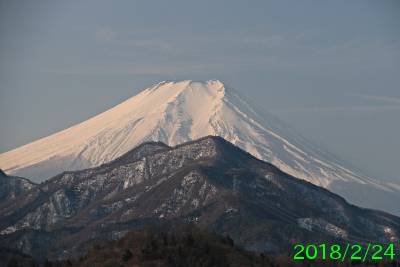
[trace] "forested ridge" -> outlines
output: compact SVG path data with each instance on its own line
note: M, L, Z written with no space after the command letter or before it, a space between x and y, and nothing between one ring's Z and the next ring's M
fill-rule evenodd
M366 261L345 259L345 261L319 258L314 259L294 260L294 254L270 255L247 251L240 247L236 246L231 238L198 228L190 224L176 226L166 223L160 223L155 225L146 225L132 230L119 240L106 240L102 242L94 242L91 249L83 256L78 259L69 259L55 262L47 261L40 263L26 256L17 258L23 261L21 265L14 257L8 262L7 267L15 267L24 266L37 267L41 266L48 267L63 267L70 266L97 267L115 266L119 267L142 266L217 266L221 267L236 266L318 266L389 266L400 266L399 262L395 260L388 260Z

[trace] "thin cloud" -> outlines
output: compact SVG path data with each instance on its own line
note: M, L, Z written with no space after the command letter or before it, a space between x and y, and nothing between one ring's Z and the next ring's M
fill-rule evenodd
M270 112L276 115L286 115L304 113L310 113L331 112L338 112L359 111L369 111L390 110L400 110L400 106L398 105L385 105L381 106L354 106L332 107L323 107L303 108L295 109L275 110Z
M361 94L352 93L347 95L358 97L364 98L377 100L380 101L395 103L399 103L400 105L400 100L399 98L389 97L374 96Z
M257 44L264 45L270 45L274 46L279 45L282 41L282 36L276 35L272 36L260 38L258 37L248 37L243 39L243 43Z
M148 48L154 48L158 49L165 50L169 49L171 46L169 43L158 41L139 40L129 40L131 41L119 42L120 45L131 46L141 47Z
M116 31L107 26L106 27L102 27L96 30L93 35L94 39L96 39L102 42L108 43L112 45L131 47L139 47L156 49L161 50L165 50L169 49L171 45L169 43L163 42L159 40L145 40L133 39L125 41L118 40L120 39L115 35L117 35Z
M114 31L109 27L101 27L94 32L93 36L94 38L104 42L115 42L115 31Z
M150 74L171 75L192 74L207 73L210 68L222 68L222 65L218 65L218 62L192 64L188 64L184 62L176 62L172 63L144 63L140 64L128 63L127 64L123 63L91 66L85 66L77 68L67 69L36 69L36 71L44 72L48 73L67 74L90 75L99 75L122 74Z

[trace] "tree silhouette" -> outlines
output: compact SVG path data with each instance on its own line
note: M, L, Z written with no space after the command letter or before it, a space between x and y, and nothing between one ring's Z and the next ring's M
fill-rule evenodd
M16 258L12 258L7 265L7 267L19 267L18 262L14 259Z
M133 258L134 255L133 254L128 248L122 256L122 261L127 262L125 261L129 261L132 257Z

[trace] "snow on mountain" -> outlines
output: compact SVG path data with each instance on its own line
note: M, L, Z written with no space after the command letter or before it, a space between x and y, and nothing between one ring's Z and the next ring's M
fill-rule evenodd
M400 191L368 176L359 170L328 151L314 144L295 132L292 128L271 114L253 104L238 92L217 80L203 81L165 81L157 84L111 109L99 115L70 128L0 155L0 167L10 174L27 177L35 181L43 181L62 171L82 169L108 162L120 156L141 143L148 141L160 141L172 146L208 135L220 136L259 158L271 163L289 174L329 189L343 196L351 202L358 205L380 209L400 215L400 208L392 207L393 197L400 200ZM371 192L376 195L377 199L370 198Z

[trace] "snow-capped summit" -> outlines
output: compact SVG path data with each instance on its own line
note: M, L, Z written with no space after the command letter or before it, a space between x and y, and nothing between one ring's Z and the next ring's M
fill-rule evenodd
M269 162L295 177L301 178L334 191L355 204L380 209L400 215L400 208L395 208L387 203L393 203L393 197L399 199L399 190L371 178L338 157L304 138L276 117L253 104L238 92L218 80L202 81L184 80L186 81L164 81L153 86L109 110L99 115L70 128L0 155L0 167L8 174L24 176L37 182L45 180L63 171L82 169L102 164L122 155L137 145L146 141L160 141L172 146L208 135L220 136L259 158ZM371 193L375 194L377 200L369 197Z

